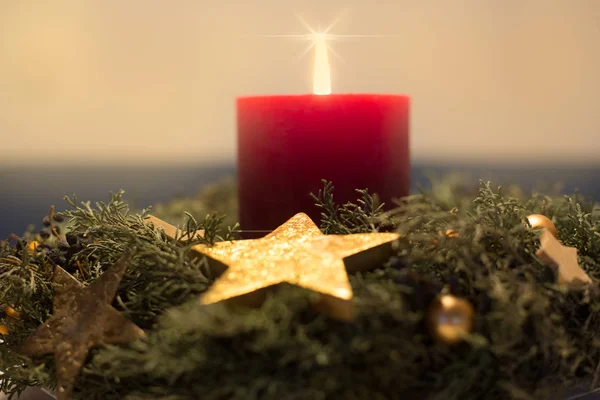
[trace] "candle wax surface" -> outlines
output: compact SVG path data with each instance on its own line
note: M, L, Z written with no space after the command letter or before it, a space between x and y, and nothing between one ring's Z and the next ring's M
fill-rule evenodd
M393 198L409 195L409 97L397 95L335 94L331 95L265 96L237 98L238 146L238 176L240 211L240 225L243 230L272 230L297 213L306 212L318 225L321 212L309 195L323 188L322 179L333 181L334 201L339 204L358 199L355 189L368 189L372 193L377 193L390 209Z

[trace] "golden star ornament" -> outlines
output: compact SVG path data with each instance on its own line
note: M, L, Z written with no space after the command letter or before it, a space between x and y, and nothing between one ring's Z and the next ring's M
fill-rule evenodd
M123 257L115 264L89 285L85 287L66 271L58 266L55 267L53 282L53 316L39 327L32 336L22 342L18 349L18 353L29 357L53 353L56 361L57 386L56 395L58 400L67 400L73 389L75 381L81 370L90 348L99 345L125 343L144 337L144 331L130 321L111 305L130 260L131 255Z
M300 212L264 238L223 242L217 242L213 246L199 245L192 247L194 251L207 256L214 271L222 274L203 295L200 300L203 304L210 304L232 299L245 298L249 303L257 299L252 294L260 293L262 289L283 283L287 283L317 292L321 294L321 305L331 316L344 320L352 319L352 306L351 302L353 294L347 273L376 266L390 257L393 251L392 243L399 239L401 235L394 233L373 233L342 235L324 235L306 214Z

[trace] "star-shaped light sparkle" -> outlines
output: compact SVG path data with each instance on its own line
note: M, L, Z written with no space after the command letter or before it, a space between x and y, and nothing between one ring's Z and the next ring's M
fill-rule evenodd
M98 345L126 343L144 336L144 331L130 321L111 305L130 260L131 256L125 256L88 286L85 287L71 275L59 266L55 267L53 283L53 316L38 328L34 334L23 342L18 349L18 353L29 357L54 353L56 362L57 385L56 394L58 400L68 399L86 358L90 348Z
M330 52L340 59L342 59L329 44L332 41L343 39L352 38L385 37L390 35L340 34L334 34L330 32L341 18L340 16L335 20L323 31L313 29L308 23L303 20L300 16L295 15L308 32L304 34L277 34L257 35L261 37L286 38L305 40L309 41L309 45L302 54L300 58L303 57L314 48L315 50L315 56L313 78L313 93L319 95L326 95L331 94L331 82L328 53Z
M548 265L556 266L558 270L558 284L577 283L581 283L585 284L593 282L587 273L578 265L577 248L563 246L553 235L550 231L544 230L540 237L541 248L535 254L542 259L542 261Z
M278 284L287 283L317 292L322 295L322 304L331 315L343 319L350 319L352 315L351 299L353 295L347 274L347 270L353 271L376 266L387 259L391 254L393 242L401 236L395 233L373 233L342 235L324 235L309 217L303 213L299 213L265 237L258 239L218 242L212 246L196 245L191 249L205 255L217 266L225 270L210 288L201 298L201 303L210 304L241 297Z

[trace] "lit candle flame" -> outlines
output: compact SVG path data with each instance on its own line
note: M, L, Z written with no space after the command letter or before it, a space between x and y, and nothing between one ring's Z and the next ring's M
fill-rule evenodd
M315 50L315 55L313 77L313 94L318 95L328 95L332 93L331 85L330 66L328 54L330 50L333 55L339 57L335 51L327 45L329 41L347 38L387 37L396 35L361 35L357 34L345 35L335 34L329 33L339 19L337 19L332 23L322 32L317 32L312 28L301 18L297 16L299 20L310 33L303 34L257 35L261 37L268 37L287 38L309 40L310 44L303 54L304 55L308 53L313 47Z
M316 95L327 95L331 94L331 84L330 67L328 55L328 48L324 34L317 34L315 37L315 41L314 45L315 49L315 54L313 78L313 93Z

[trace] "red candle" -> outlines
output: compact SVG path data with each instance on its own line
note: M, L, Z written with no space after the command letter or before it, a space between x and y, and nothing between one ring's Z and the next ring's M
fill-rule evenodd
M331 94L328 62L325 44L316 43L314 95L264 96L237 98L238 152L237 158L240 224L243 231L268 231L274 229L298 212L306 212L318 225L321 211L309 195L322 189L322 178L333 182L334 190L334 201L339 204L358 199L355 189L369 189L369 193L376 193L389 208L393 206L392 199L409 195L409 100L408 96L368 94ZM255 237L260 235L249 232L244 237Z
M322 96L317 95L246 97L237 99L238 123L238 173L240 224L243 230L272 230L298 212L305 212L318 223L320 212L309 194L318 192L322 187L321 179L331 180L335 189L334 200L340 204L357 199L355 190L368 188L371 193L377 193L384 202L390 205L393 198L409 195L409 128L408 123L409 99L404 96L356 94Z

